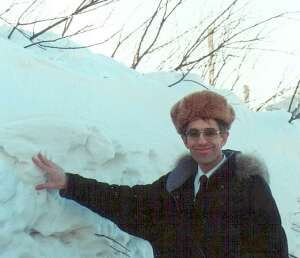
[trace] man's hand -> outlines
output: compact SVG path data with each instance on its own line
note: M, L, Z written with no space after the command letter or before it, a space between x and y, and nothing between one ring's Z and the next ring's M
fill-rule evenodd
M67 178L63 169L56 164L50 160L49 160L44 156L40 153L38 155L32 158L33 163L38 167L44 172L45 172L47 177L47 181L44 183L35 186L36 190L49 189L62 189L66 188Z

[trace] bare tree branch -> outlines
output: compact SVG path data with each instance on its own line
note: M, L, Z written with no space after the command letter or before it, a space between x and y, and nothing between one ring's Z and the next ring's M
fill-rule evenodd
M256 23L255 24L242 29L236 32L228 37L223 39L221 43L219 43L217 47L213 50L197 59L189 61L187 61L191 54L195 49L195 46L200 46L198 45L193 44L193 49L191 49L186 53L185 54L180 63L175 68L175 70L178 70L190 65L196 62L199 62L205 59L216 52L225 47L228 46L235 44L247 43L262 40L256 36L252 38L245 40L240 40L232 41L233 39L242 34L254 28L272 20L283 16L286 13L281 13L281 14L273 16L269 18ZM207 34L208 36L213 32L211 32Z
M211 85L213 85L215 69L215 63L214 61L215 57L214 55L210 55L208 63L208 67L209 83ZM208 47L209 51L212 51L214 48L214 24L211 25L213 26L209 28L208 35L209 33L208 42Z
M23 17L30 9L30 7L31 9L33 5L34 6L38 0L34 0L21 14L18 19L16 24L11 31L8 36L8 39L10 39L12 35L19 25L20 21Z
M294 101L296 95L299 89L300 84L300 80L298 80L298 82L291 99L290 104L288 109L289 110L287 111L292 113L291 117L288 122L291 123L293 120L300 119L300 101L298 104L296 108L291 112L291 108Z
M47 48L60 49L69 50L80 49L87 48L103 44L109 41L110 40L120 32L118 31L117 31L108 38L100 42L94 43L92 44L75 47L64 47L48 45L45 45L41 43L43 41L37 43L39 46ZM64 38L70 37L68 36L64 36L66 37L62 37L52 40L44 41L47 42L55 42ZM25 48L29 47L33 45L34 45L34 43L24 47ZM77 33L78 34L75 33L74 35L70 35L73 36L79 34Z
M160 21L158 29L157 29L154 37L145 50L141 53L141 48L146 36L147 35L151 25L158 14L163 0L160 0L159 4L152 16L144 31L144 32L139 42L139 44L136 52L134 56L133 62L131 66L131 68L135 69L144 57L149 54L149 52L153 47L157 40L165 24L168 19L177 8L181 5L183 0L178 0L177 2L169 12L168 11L168 5L170 1L166 0L166 2L163 8L163 15Z
M160 1L156 9L150 19L149 22L146 27L143 33L139 42L137 50L134 56L134 59L132 64L131 67L136 67L137 59L139 58L142 44L143 43L149 29L154 20L158 13L160 9L161 4L163 0L160 0Z
M72 37L73 36L78 35L84 33L91 30L87 30L87 28L92 25L87 25L87 26L79 30L72 34L66 35L55 39L43 40L32 43L28 45L24 46L24 48L28 48L36 45L42 45L42 43L52 42L56 42L63 39Z
M79 14L88 9L92 7L94 7L103 3L106 5L114 2L116 0L88 0L90 1L84 0L76 9L72 14L67 17L65 17L61 19L53 24L47 27L31 36L30 40L32 41L34 39L38 37L44 33L48 31L62 23L67 21L68 20L70 16L74 16Z
M36 24L44 22L47 22L60 19L64 18L66 17L53 17L55 18L51 18L45 19L37 20L29 22L21 22L20 21L19 26L23 26Z
M14 30L16 30L20 33L26 38L28 39L31 37L29 35L22 30L17 28ZM0 15L0 19L6 23L11 26L12 26L14 25L2 17Z
M245 62L245 60L247 56L247 52L246 51L242 59L241 60L239 65L236 70L237 71L237 75L233 83L232 84L231 90L233 91L235 86L236 86L237 83L240 78L240 74L239 72Z
M130 251L126 246L122 244L118 241L106 235L96 233L94 234L98 237L102 237L108 239L119 246L120 247L124 249L124 251L120 250L117 248L111 245L109 246L113 249L118 252L123 254L124 255L128 257L130 257L130 255L128 254Z
M1 13L0 12L0 16L2 16L7 13L11 11L12 10L14 6L18 5L19 3L12 2L8 8Z
M230 61L228 61L232 56L233 55L230 54L226 55L226 56L222 58L222 63L218 70L216 74L215 73L211 84L212 85L216 85L217 81L220 76L221 73L225 67L228 63ZM215 66L215 61L214 64Z
M180 79L169 85L168 86L168 87L172 87L176 85L185 79L194 68L197 64L196 62L194 65L193 63L193 66L189 68L187 72L181 72L182 75Z
M111 55L111 57L113 57L117 54L116 53L123 43L128 40L131 36L141 28L147 23L149 22L150 18L146 20L141 24L133 30L126 35L123 39L121 39L122 37L121 33L117 44ZM121 32L124 28L124 25L121 30Z
M267 99L258 107L257 107L255 111L259 111L271 101L277 97L282 95L286 90L287 89L282 89L282 90L278 92L277 90L272 96L271 96Z
M299 88L300 84L300 80L299 80L296 87L295 88L294 92L291 99L288 109L288 112L291 112L291 108L294 101L294 99Z
M186 61L202 42L208 37L209 37L210 33L207 33L207 32L212 25L217 23L217 21L223 17L237 2L239 0L235 0L228 6L218 15L205 27L195 40L194 42L185 53L182 58L181 62L175 67L175 70L177 70L181 69ZM215 30L216 28L218 26L215 26ZM207 34L206 35L206 36L203 35Z

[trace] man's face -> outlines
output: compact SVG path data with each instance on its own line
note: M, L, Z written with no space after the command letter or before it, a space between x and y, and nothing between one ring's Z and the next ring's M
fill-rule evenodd
M216 121L212 119L203 120L202 118L197 120L189 123L186 129L186 134L183 138L184 144L189 150L192 156L197 162L203 171L203 172L207 172L216 165L222 160L222 153L221 151L227 140L228 136L228 132L221 132Z

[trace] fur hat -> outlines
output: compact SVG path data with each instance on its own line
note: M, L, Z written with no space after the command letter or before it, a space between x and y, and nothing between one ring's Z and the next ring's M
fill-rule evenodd
M235 113L231 105L227 101L224 97L212 91L205 90L200 92L196 92L186 96L180 100L172 107L171 112L171 117L176 129L179 134L184 134L187 125L191 122L196 120L200 118L207 119L217 119L222 121L230 128L231 125L235 118Z

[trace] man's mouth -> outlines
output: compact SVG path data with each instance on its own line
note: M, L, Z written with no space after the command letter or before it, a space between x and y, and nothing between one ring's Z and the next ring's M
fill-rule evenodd
M197 153L203 155L207 155L211 153L211 148L197 148L195 149L194 149Z

